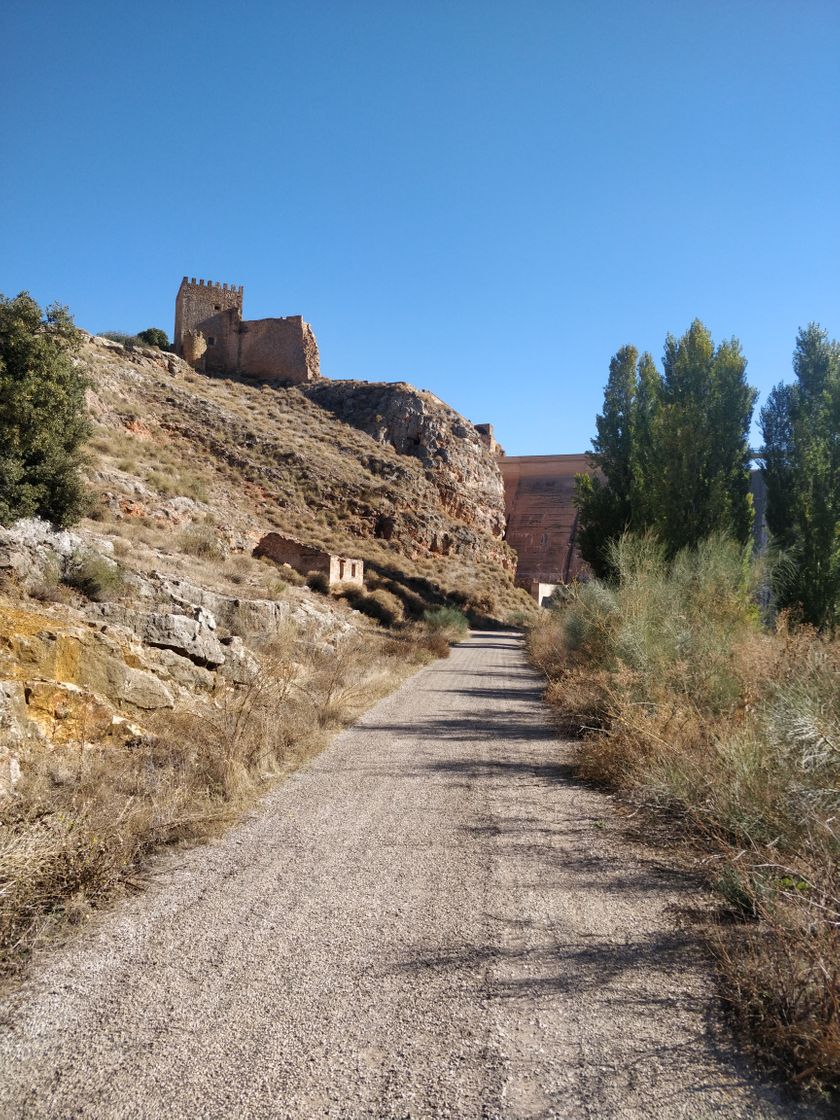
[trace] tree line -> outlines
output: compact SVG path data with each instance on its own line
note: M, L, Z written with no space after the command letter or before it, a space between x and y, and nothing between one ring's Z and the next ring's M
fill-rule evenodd
M611 543L624 534L653 534L671 557L715 534L727 534L746 547L751 538L755 514L750 486L751 452L749 434L757 393L746 381L746 361L737 338L715 345L707 328L696 319L683 336L666 338L661 373L651 355L625 345L613 356L590 458L592 473L577 476L575 500L579 511L578 542L581 554L597 576L611 578ZM764 445L757 453L768 491L766 517L774 559L776 602L813 625L833 628L840 620L840 345L812 323L797 335L793 363L795 382L775 386L759 416Z

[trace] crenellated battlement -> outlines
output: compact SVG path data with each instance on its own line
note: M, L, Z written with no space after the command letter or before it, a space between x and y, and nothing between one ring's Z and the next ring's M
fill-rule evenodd
M194 277L189 278L185 275L182 280L182 287L186 286L189 288L199 288L229 292L231 292L242 295L244 291L244 285L237 286L232 284L218 282L201 278L197 279Z

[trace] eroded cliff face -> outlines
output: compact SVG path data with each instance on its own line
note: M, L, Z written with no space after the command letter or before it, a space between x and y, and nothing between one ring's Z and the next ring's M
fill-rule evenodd
M504 540L503 482L494 457L471 424L437 398L403 383L327 382L301 387L198 374L177 357L146 348L130 349L96 338L86 340L80 359L93 385L88 401L97 432L93 445L103 449L93 468L91 482L102 495L107 518L150 520L172 528L210 518L224 533L231 548L249 550L267 530L278 529L308 543L382 563L415 565L428 561L435 564L434 575L447 590L476 580L468 568L477 565L488 570L476 576L489 587L508 587L516 558Z
M504 487L496 457L484 443L472 424L434 395L405 383L373 383L357 381L325 381L306 389L306 396L342 420L365 432L379 443L393 447L400 455L411 456L420 461L438 493L441 505L448 515L499 541L503 538L505 526Z

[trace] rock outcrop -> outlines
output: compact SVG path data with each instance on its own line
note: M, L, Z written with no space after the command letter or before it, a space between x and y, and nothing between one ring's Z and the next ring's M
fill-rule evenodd
M320 547L383 563L381 541L397 569L407 559L409 575L424 557L435 559L443 586L456 584L464 565L483 565L488 591L511 587L515 556L504 540L503 488L495 458L469 422L431 394L405 384L383 385L360 382L327 382L296 387L195 374L181 359L142 348L126 351L95 338L85 341L80 358L97 389L88 396L93 417L101 429L114 433L142 458L160 447L203 467L201 485L162 494L155 473L126 470L117 448L94 467L91 477L113 519L148 518L167 526L185 525L209 515L223 523L231 547L251 549L265 530L275 529ZM167 481L170 491L178 485L177 477ZM366 553L364 541L376 542Z
M407 383L374 383L349 381L323 381L304 390L309 398L344 421L365 432L379 443L389 445L401 455L413 457L420 462L437 490L442 508L452 517L496 540L501 540L505 529L504 486L496 459L472 424L430 392L419 390Z
M256 679L260 664L242 636L258 643L275 637L289 627L328 644L346 634L353 626L325 601L303 591L280 601L229 596L167 574L122 567L120 601L95 602L67 588L66 582L82 563L93 561L116 569L112 544L88 532L54 532L47 523L32 519L0 531L0 581L7 594L0 594L0 797L19 777L17 758L21 743L38 738L53 746L124 743L143 733L144 722L158 711L189 705L201 696L211 703L227 683L246 684Z

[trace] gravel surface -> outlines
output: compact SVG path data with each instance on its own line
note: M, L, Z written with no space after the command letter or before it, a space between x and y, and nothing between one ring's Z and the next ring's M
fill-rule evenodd
M814 1116L745 1072L717 1022L709 967L676 914L699 902L695 888L620 837L608 797L574 782L568 746L554 739L516 634L479 633L403 685L270 796L251 817L217 843L163 859L148 891L99 917L68 945L36 960L32 979L3 1005L0 1047L1 1117L193 1118L548 1118L793 1117Z

